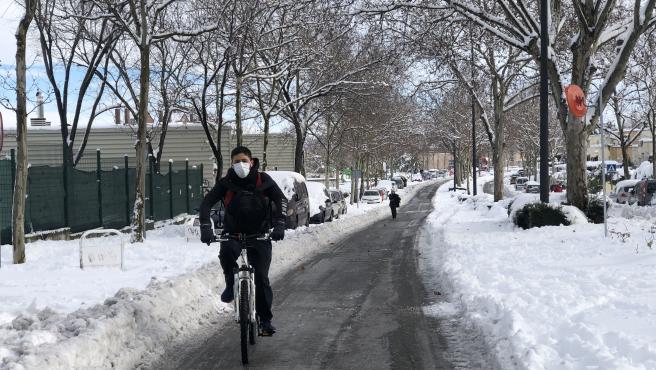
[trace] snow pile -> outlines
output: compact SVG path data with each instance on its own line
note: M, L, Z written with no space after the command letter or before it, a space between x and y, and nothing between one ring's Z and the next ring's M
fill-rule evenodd
M609 221L610 238L603 238L603 225L582 223L569 226L552 226L524 230L514 227L501 206L481 207L482 200L461 202L455 195L441 189L434 199L435 211L428 217L424 232L429 235L420 246L422 255L448 289L446 305L462 313L468 325L477 328L499 360L500 368L557 369L655 369L656 365L656 252L652 248L656 239L656 229L651 221L638 219L629 220L611 217ZM435 310L437 316L448 314Z
M619 217L629 219L635 218L650 219L656 219L656 207L648 206L639 206L636 204L629 205L625 204L612 203L611 207L609 209L608 213L609 217Z
M207 246L197 242L185 243L184 226L171 225L150 233L146 243L126 246L125 271L105 269L79 270L78 241L55 241L31 243L27 247L28 263L21 265L6 264L11 258L11 245L2 246L3 265L0 271L0 369L135 368L162 354L167 346L182 343L192 337L198 337L204 328L230 318L232 306L219 302L219 293L224 289L223 274L217 258L218 245ZM270 275L273 280L351 232L358 230L388 215L387 207L379 205L351 206L347 215L331 223L301 228L288 232L286 240L275 243ZM413 189L405 196L413 196Z

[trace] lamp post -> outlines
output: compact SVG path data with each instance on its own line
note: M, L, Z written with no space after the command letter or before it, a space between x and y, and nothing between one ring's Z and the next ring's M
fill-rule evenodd
M473 26L470 33L470 47L471 69L471 82L472 86L471 99L471 116L472 134L472 168L473 190L473 195L476 196L477 194L477 160L476 137L475 117L476 111L474 99L475 99L473 88L474 90L474 81L475 77L474 64L473 37Z
M540 200L545 203L549 203L549 195L548 144L548 139L549 135L548 130L548 76L547 63L549 42L548 17L549 0L540 0L540 84Z

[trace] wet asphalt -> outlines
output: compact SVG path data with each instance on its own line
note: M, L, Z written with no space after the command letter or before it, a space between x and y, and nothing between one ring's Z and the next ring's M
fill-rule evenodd
M425 315L422 308L443 299L438 283L425 288L419 268L419 253L416 247L417 236L425 218L432 210L431 200L438 186L432 185L422 188L409 202L403 202L396 220L388 218L350 235L325 250L310 261L273 282L274 293L273 322L279 331L271 338L258 338L257 345L249 347L250 364L244 367L241 363L238 325L231 320L213 336L199 344L188 345L188 351L178 351L151 367L159 369L347 369L439 369L495 368L486 360L485 347L479 338L467 338L456 318L442 319Z

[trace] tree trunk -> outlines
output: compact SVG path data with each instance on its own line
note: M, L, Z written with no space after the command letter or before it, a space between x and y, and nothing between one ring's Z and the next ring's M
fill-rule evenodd
M136 145L136 175L135 198L132 225L133 232L132 237L132 242L143 242L145 235L145 184L147 149L147 139L146 135L147 123L146 124L149 94L150 54L150 46L142 38L141 55L140 86L138 113L138 130L137 134L138 138Z
M326 188L329 188L330 176L329 176L330 156L330 148L328 144L328 148L326 152L326 156L324 166L325 166L324 177L324 184Z
M652 166L652 178L656 178L656 121L655 123L652 117L652 126L654 126L652 130L651 129L652 143L652 162L651 160Z
M582 210L587 208L588 201L587 180L586 157L587 149L588 145L587 140L587 134L581 120L577 119L570 115L568 119L566 141L567 165L567 198L568 202Z
M301 128L300 123L295 124L296 139L296 143L294 165L294 171L299 173L305 176L304 159L304 151L303 149L305 140L305 136Z
M26 10L25 14L19 23L16 34L17 47L16 56L16 108L17 130L16 137L17 143L16 176L14 186L12 217L13 221L12 228L13 260L13 264L21 264L26 262L25 249L25 232L24 228L25 220L25 203L27 187L28 166L27 129L26 74L26 36L36 8L36 1L26 0Z
M502 200L504 196L504 155L503 144L499 138L501 136L497 136L496 140L497 145L501 144L501 147L493 150L494 174L494 191L493 193L495 202Z
M236 92L235 103L235 112L236 134L237 146L243 146L243 139L242 137L243 133L242 129L241 112L241 99L242 81L241 76L236 76L236 89L235 94Z
M266 171L268 163L267 162L267 153L269 141L269 134L270 120L268 115L264 114L263 117L264 123L263 144L262 167L262 171Z
M629 167L629 160L627 148L627 144L622 140L621 142L622 144L621 146L624 177L624 179L628 179L630 178Z

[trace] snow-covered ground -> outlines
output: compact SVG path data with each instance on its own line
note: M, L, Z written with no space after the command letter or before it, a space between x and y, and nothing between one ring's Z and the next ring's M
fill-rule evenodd
M656 252L651 245L656 238L656 227L650 212L610 211L608 239L603 237L603 225L580 223L571 226L547 227L524 230L514 227L505 208L508 202L493 203L490 195L484 194L461 201L443 185L434 198L435 211L428 217L424 230L429 236L419 248L431 269L448 288L447 301L428 308L427 312L446 317L457 313L462 315L468 324L480 332L504 369L656 369ZM631 219L621 217L630 213Z
M218 245L207 246L199 242L185 242L184 226L170 225L150 233L144 244L126 244L124 270L105 268L79 270L79 241L42 241L27 244L27 264L11 265L11 245L1 246L2 264L0 271L0 369L132 368L137 364L162 352L167 344L183 340L204 325L229 318L232 307L219 301L218 296L225 286L217 256ZM387 202L376 205L350 206L346 215L333 222L287 232L285 240L274 244L273 260L270 275L273 279L347 234L388 216ZM417 186L406 191L406 197L413 195ZM117 238L106 238L105 243L118 242Z

